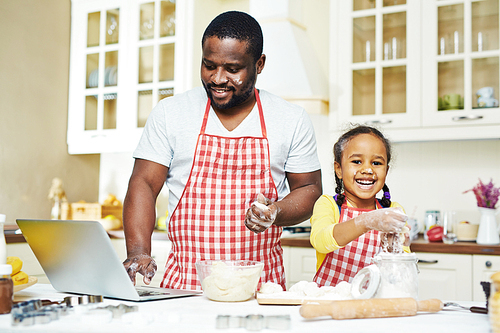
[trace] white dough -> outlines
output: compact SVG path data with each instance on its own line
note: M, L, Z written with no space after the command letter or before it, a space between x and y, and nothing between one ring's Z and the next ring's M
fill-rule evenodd
M253 205L254 205L258 208L265 211L265 210L269 210L269 207L268 206L257 201L255 201L254 203L253 201Z
M337 286L324 286L320 287L314 282L300 281L292 286L289 291L282 291L282 290L272 293L263 293L262 290L258 293L257 297L263 299L287 299L310 300L345 300L352 299L350 291L351 287L351 284L345 281L340 282ZM265 291L270 290L266 288Z
M212 266L211 274L202 281L202 288L207 297L213 300L220 301L244 301L250 298L255 292L259 279L260 274L262 270L262 266L256 266L255 268L251 269L241 266L245 269L234 269L236 266L229 266L221 261L219 262L214 262Z
M262 283L261 289L260 287L259 293L266 294L271 294L276 293L283 292L283 289L281 285L271 282L267 282L263 284Z

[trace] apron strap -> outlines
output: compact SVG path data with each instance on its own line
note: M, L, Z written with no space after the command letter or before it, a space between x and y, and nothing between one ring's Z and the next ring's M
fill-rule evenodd
M259 112L259 117L261 126L262 136L267 139L267 132L265 124L262 106L259 94L257 89L254 89L257 104ZM209 113L211 105L211 101L210 98L208 98L204 115L202 125L200 132L200 134L205 134L206 126L208 121Z

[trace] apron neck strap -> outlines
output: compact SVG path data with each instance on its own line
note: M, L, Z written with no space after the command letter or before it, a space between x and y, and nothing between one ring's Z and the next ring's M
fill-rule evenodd
M254 91L259 112L259 116L261 127L263 137L267 138L267 132L265 124L262 106L259 94L257 89L254 89ZM202 125L201 129L200 134L205 134L206 126L208 119L210 109L211 105L211 101L210 98L208 98L205 111Z

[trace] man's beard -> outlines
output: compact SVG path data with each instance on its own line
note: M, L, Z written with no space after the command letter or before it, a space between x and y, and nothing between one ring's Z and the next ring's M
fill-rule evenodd
M208 96L211 101L212 106L218 109L225 110L239 105L246 101L251 95L254 89L255 75L253 73L252 77L247 80L247 85L242 88L241 94L234 94L228 102L224 104L220 104L215 101L212 95L211 88L218 87L225 88L225 86L217 86L213 84L209 83L205 85L203 84ZM229 88L234 92L234 88Z

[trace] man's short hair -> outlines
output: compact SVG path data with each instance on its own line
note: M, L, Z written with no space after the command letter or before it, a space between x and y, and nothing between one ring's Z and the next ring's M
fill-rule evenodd
M202 39L202 48L206 39L214 36L220 39L229 38L233 38L242 41L248 42L248 52L250 52L255 62L255 64L262 54L263 48L263 37L261 28L258 22L253 17L246 13L237 11L229 11L219 15L211 21L204 33Z

